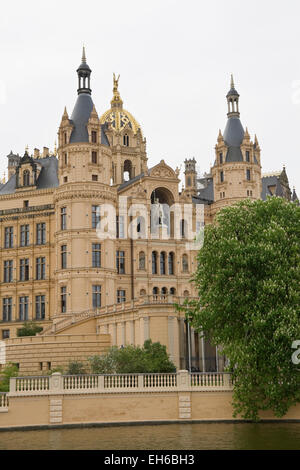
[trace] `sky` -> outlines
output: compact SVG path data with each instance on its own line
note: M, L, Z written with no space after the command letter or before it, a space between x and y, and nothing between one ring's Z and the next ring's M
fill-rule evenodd
M299 0L205 0L134 0L44 1L30 0L5 2L1 0L0 24L0 177L7 168L7 154L11 151L23 155L27 144L31 154L34 148L53 148L64 107L71 113L77 97L77 79L76 70L80 63L83 43L86 48L87 61L92 70L91 83L93 100L99 116L111 106L113 72L120 74L119 89L125 108L137 119L147 140L148 166L153 166L162 159L173 168L183 166L186 158L195 158L200 173L208 172L215 158L214 148L219 129L224 130L227 118L226 95L229 89L231 72L240 96L240 116L243 127L247 126L252 139L257 135L260 146L263 172L280 171L285 164L291 188L295 186L300 197L300 153L299 142L300 120L300 4Z

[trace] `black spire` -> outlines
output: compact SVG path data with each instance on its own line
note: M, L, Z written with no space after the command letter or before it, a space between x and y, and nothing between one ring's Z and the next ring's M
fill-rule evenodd
M85 52L85 48L83 45L82 60L82 61L80 65L77 70L78 78L78 94L82 94L83 93L91 95L90 82L91 68L87 65Z

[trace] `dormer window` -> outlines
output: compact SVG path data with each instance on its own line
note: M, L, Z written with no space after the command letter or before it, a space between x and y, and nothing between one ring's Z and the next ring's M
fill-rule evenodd
M223 153L220 153L219 156L219 160L220 164L223 164Z
M96 131L92 131L91 133L91 137L92 143L97 143L97 133Z
M129 137L126 133L123 137L123 145L128 147L129 145Z
M29 186L30 184L30 174L29 170L25 170L23 173L23 186Z
M67 144L67 134L68 133L64 132L64 144Z

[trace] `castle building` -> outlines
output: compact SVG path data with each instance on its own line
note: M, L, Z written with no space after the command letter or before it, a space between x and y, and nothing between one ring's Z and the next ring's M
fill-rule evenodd
M184 188L180 191L179 171L163 161L152 167L148 166L145 137L139 124L132 114L124 109L118 86L119 79L114 74L113 95L109 109L99 116L92 98L91 71L83 49L82 61L77 70L78 80L77 99L71 116L64 110L58 132L58 149L51 154L46 146L41 153L37 148L31 156L27 148L23 157L11 152L8 156L8 182L0 184L0 288L1 304L0 341L15 337L25 320L36 320L43 328L41 335L88 334L110 335L110 344L120 346L128 344L142 345L147 338L164 343L176 367L191 367L203 371L222 370L223 360L218 351L191 329L174 305L197 294L190 279L196 268L197 247L193 245L193 240L203 224L211 223L218 209L246 198L255 199L276 195L298 202L297 195L290 190L285 169L279 174L262 176L260 149L256 135L253 141L240 122L239 95L232 80L227 96L228 118L224 133L219 132L215 149L216 157L210 172L198 179L195 159L185 159ZM54 352L46 363L58 365ZM32 372L38 370L38 357L32 367Z

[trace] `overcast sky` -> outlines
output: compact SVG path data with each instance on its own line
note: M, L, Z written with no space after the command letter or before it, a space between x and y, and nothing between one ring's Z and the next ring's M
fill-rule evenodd
M295 186L300 197L300 138L300 0L184 0L89 0L13 1L1 3L0 28L0 171L2 176L7 166L6 155L12 150L23 155L27 143L30 151L45 146L52 150L65 104L70 116L77 96L77 80L76 69L80 63L83 42L86 47L87 61L92 70L92 97L99 115L109 108L112 95L112 72L120 74L119 89L126 109L138 120L147 139L148 163L150 167L163 159L174 168L183 164L184 158L195 157L200 171L208 171L214 160L214 149L219 129L224 130L227 118L226 97L232 72L240 98L241 122L249 131L252 138L256 132L261 147L263 172L282 169L285 163L291 187Z

